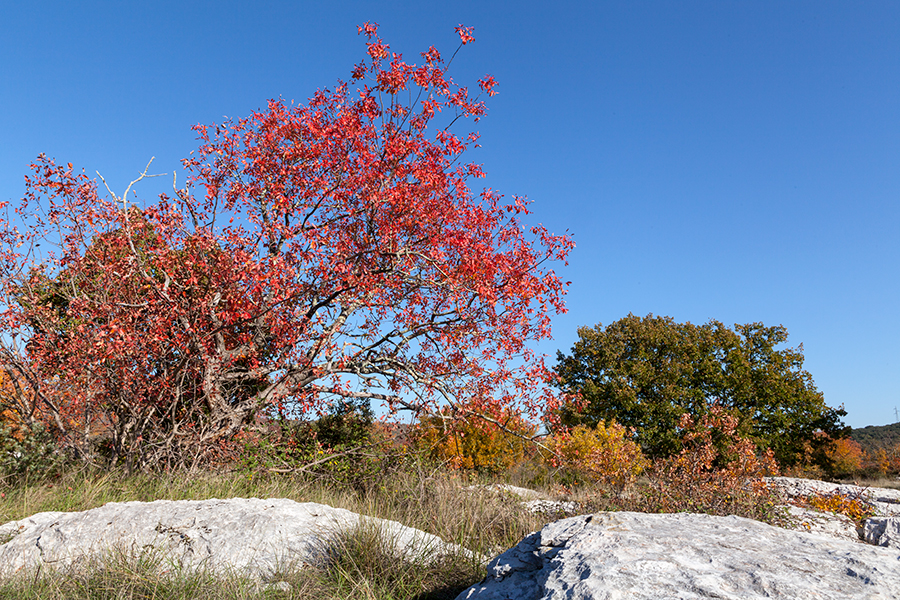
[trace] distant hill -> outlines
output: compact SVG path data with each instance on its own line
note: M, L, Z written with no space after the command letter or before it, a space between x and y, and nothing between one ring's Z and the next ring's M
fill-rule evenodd
M900 445L900 422L882 426L869 426L862 428L852 429L850 437L861 445L863 449L869 452L879 449L888 449Z

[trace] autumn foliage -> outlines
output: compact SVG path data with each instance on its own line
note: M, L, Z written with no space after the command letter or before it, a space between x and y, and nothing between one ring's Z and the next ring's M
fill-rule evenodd
M863 450L859 443L849 438L840 438L832 442L827 451L827 455L834 473L841 475L845 475L857 473L862 470L865 457Z
M779 469L771 450L760 452L752 441L740 435L738 431L738 419L719 406L713 405L698 420L686 413L679 419L678 426L681 435L682 449L679 453L655 462L650 473L652 491L648 498L654 508L662 512L692 511L701 508L711 514L750 514L771 509L774 504L774 492L763 480L764 476L778 475Z
M520 222L529 213L523 197L506 204L497 192L472 186L485 173L463 155L478 144L478 133L456 129L485 115L484 98L495 94L495 81L487 75L473 89L453 83L441 54L432 46L416 65L391 52L372 23L365 25L368 58L355 67L350 80L316 93L306 105L294 106L277 99L247 118L195 128L201 145L184 163L191 175L187 185L153 203L134 203L130 187L120 197L68 166L40 155L26 181L26 194L18 207L8 205L0 229L0 277L2 345L0 360L30 386L29 406L21 407L20 416L44 420L63 444L86 459L136 468L198 464L232 443L234 436L262 414L298 414L344 400L370 399L426 415L442 405L467 405L469 412L494 414L522 409L536 415L557 402L544 385L546 368L528 345L549 335L549 315L562 309L566 286L547 265L565 259L572 241ZM473 40L471 29L459 27L461 46Z
M532 448L530 441L537 428L509 409L504 409L486 419L471 414L466 418L460 418L449 408L443 408L439 414L422 417L415 436L416 446L452 469L465 469L489 473L497 473L510 470L523 461ZM456 410L465 410L467 406L461 406Z
M16 385L16 383L12 376L8 372L0 371L0 429L10 436L17 440L21 441L25 434L27 427L23 417L16 408L19 406L19 397L22 392L21 387Z
M597 481L621 489L630 483L649 466L649 462L626 428L614 422L608 425L601 422L592 428L582 425L556 433L546 440L545 460L554 467L566 469L584 481Z

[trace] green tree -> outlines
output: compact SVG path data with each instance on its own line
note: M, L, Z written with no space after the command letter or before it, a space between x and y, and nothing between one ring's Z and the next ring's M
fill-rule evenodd
M780 464L790 466L811 455L818 461L827 461L822 432L834 439L845 437L850 430L840 422L846 411L827 407L810 374L803 369L802 347L777 349L789 336L784 326L765 327L762 323L735 325L733 330L714 320L700 326L651 315L643 318L630 315L610 325L578 328L579 338L568 356L559 351L556 369L563 391L579 396L582 404L570 403L560 412L561 423L569 425L617 422L634 430L645 453L652 458L666 457L680 450L678 421L685 412L696 418L706 413L711 405L722 406L738 419L740 433L752 439L760 448L771 448Z

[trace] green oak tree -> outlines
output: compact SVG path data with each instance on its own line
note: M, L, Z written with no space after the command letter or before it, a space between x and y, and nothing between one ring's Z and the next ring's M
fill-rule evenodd
M739 419L739 431L762 448L771 448L780 464L791 467L808 457L825 467L825 448L832 440L847 436L850 429L840 421L847 411L828 407L809 373L803 369L803 348L779 348L788 338L786 327L752 323L729 328L714 319L703 325L675 322L672 318L651 315L641 318L631 314L610 325L578 328L579 338L568 355L559 352L555 369L562 389L578 400L566 405L558 415L564 426L615 421L633 429L645 453L652 458L668 456L680 449L678 421L681 414L702 415L714 404L722 406Z

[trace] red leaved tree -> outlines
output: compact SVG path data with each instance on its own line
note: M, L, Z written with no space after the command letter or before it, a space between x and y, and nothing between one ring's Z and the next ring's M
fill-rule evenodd
M378 37L376 25L366 24L368 58L354 68L351 81L317 93L305 106L292 107L279 100L245 119L196 128L201 146L184 164L193 174L187 186L140 208L110 191L102 195L96 182L42 156L32 167L23 204L0 225L0 285L3 291L3 363L34 387L29 415L42 417L72 447L90 456L89 440L104 439L110 460L131 466L193 464L203 459L264 411L309 410L343 398L379 399L392 410L433 411L440 405L463 403L489 415L512 405L541 415L556 401L546 389L544 361L528 345L549 335L549 314L564 310L565 285L547 264L565 260L572 240L519 222L528 211L521 197L506 205L493 190L472 191L471 184L484 175L479 165L462 161L463 152L477 144L478 134L454 132L467 118L476 121L486 112L481 95L493 96L495 83L490 75L479 81L476 95L452 82L439 52L431 47L418 65L407 63ZM470 28L458 27L462 46L473 40Z

